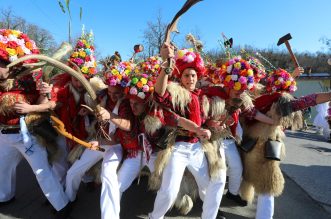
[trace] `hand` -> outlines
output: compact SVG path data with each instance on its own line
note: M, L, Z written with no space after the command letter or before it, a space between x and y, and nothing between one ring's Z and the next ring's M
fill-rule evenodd
M22 114L26 114L34 111L34 106L29 104L25 102L19 101L20 102L16 102L14 105L14 108L16 112L17 113Z
M100 106L100 111L98 112L97 117L99 121L105 121L111 119L111 116L109 112L105 108L101 107Z
M205 139L209 140L211 136L211 131L209 129L205 129L201 128L197 131L196 135L197 134L199 138Z
M91 144L90 150L98 150L99 146L99 142L97 141L90 141L89 144Z
M39 92L40 94L44 94L45 95L49 93L51 93L53 86L52 84L49 84L45 82L42 82Z
M295 68L295 69L292 74L292 77L295 78L299 76L303 73L304 73L304 68L300 67L299 67Z
M173 58L174 56L174 46L170 44L166 43L164 43L161 48L160 53L161 56L163 60L167 60L169 58Z

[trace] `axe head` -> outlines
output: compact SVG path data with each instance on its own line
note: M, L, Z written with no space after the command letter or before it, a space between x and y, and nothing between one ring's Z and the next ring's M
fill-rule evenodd
M229 38L231 39L224 41L224 45L225 47L229 47L232 48L233 42L233 38Z
M277 44L277 46L281 45L282 44L286 41L290 41L288 40L292 39L291 34L289 33L280 38Z

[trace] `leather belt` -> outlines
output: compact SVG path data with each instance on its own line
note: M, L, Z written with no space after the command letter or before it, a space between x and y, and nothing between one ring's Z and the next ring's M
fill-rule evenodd
M20 133L20 126L18 125L4 125L0 124L0 132L3 134L16 134Z
M1 132L3 134L19 134L20 132L20 128L10 128L6 129L1 129L0 133Z

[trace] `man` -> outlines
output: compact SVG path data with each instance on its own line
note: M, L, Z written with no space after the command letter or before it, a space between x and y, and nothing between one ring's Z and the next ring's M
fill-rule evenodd
M1 29L0 32L0 93L0 126L1 130L0 135L1 142L0 153L0 201L3 205L15 199L16 167L23 157L27 160L35 174L38 182L47 199L58 212L57 216L60 217L65 213L68 200L59 181L54 175L48 162L46 148L40 145L35 136L28 131L30 125L28 121L31 117L26 113L37 112L43 112L49 110L48 100L45 94L49 92L51 87L45 89L47 85L43 84L39 93L36 89L36 83L31 74L20 78L13 78L12 76L19 73L25 69L21 66L9 70L6 65L20 57L29 54L35 54L40 53L33 41L26 35L19 31L15 30Z

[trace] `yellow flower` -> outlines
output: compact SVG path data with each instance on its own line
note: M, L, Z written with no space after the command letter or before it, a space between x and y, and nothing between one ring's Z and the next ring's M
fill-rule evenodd
M248 69L250 70L247 70L247 76L253 76L253 74L254 74L252 69Z
M9 56L13 56L17 55L17 53L15 49L7 48L6 49L7 53L8 51Z
M79 51L79 56L83 58L85 58L86 54L84 51Z
M12 30L11 32L14 36L18 37L20 34L20 32L16 30Z
M141 78L140 81L141 81L143 85L147 84L147 79L145 78Z
M72 57L76 58L77 56L78 58L78 52L74 52L72 55Z
M291 84L291 80L290 82L289 80L285 82L286 87L287 86L290 86Z
M112 69L111 72L113 75L119 74L117 69Z
M225 79L226 82L229 82L231 79L231 75L227 75Z
M84 73L88 73L88 67L85 66L81 68L81 71Z
M179 50L177 55L179 59L183 58L183 57L185 54L183 50Z
M190 52L194 52L193 48L189 48L188 51Z
M234 90L238 90L237 91L241 89L241 83L239 82L235 82L234 86Z
M280 81L278 79L276 82L275 80L275 85L280 85Z
M241 69L241 64L242 63L238 62L234 64L234 68L239 69Z

